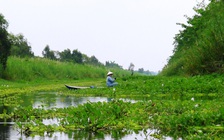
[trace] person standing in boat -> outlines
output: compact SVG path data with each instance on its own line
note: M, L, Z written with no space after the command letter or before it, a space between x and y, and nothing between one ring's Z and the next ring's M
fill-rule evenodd
M119 83L115 82L116 78L113 78L113 72L108 72L107 74L106 83L108 87L112 87L117 85Z

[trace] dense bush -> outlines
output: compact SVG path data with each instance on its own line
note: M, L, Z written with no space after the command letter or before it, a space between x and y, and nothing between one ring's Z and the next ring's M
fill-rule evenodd
M174 55L170 57L167 66L164 67L161 74L164 75L194 75L214 73L222 73L224 70L224 40L223 42L224 34L224 1L212 1L205 7L199 7L195 9L196 14L192 18L188 18L187 25L183 24L179 24L183 27L183 30L178 33L175 37L175 42Z

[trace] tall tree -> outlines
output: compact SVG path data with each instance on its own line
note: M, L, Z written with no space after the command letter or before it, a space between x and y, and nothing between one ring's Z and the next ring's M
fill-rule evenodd
M12 43L12 46L10 51L10 55L21 57L34 57L34 53L31 51L31 47L27 40L28 39L24 39L26 38L21 34L16 35L10 34L9 37Z
M73 50L72 55L72 59L74 63L77 63L82 64L83 62L82 55L81 51L80 53L77 49L75 50Z
M53 59L51 60L56 60L57 59L55 55L55 52L50 50L50 49L49 45L46 45L46 46L42 52L42 55L45 57L43 58Z
M106 61L106 62L105 66L109 68L118 68L123 69L121 68L123 67L118 64L114 62L116 61Z
M3 15L1 13L0 16L0 67L2 67L4 71L6 69L7 61L8 56L10 55L11 43L8 37L7 26L8 28L8 22L5 20Z
M90 63L96 65L100 65L101 64L97 58L93 55L93 56L90 57Z
M89 58L86 54L82 54L83 63L93 65L97 66L95 65L99 66L103 66L103 65L94 55L90 57Z
M66 62L72 61L72 57L71 50L69 49L67 49L59 53L60 59L60 61L68 61Z

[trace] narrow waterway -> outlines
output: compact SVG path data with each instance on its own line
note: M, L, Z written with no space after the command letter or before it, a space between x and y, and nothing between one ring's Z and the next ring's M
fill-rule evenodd
M0 120L0 139L3 140L63 140L82 139L86 139L90 140L95 139L109 140L114 139L114 140L118 139L127 140L134 140L151 139L155 139L149 135L151 135L158 132L155 131L157 130L137 131L138 132L130 131L112 131L111 133L107 134L99 133L95 133L83 131L75 131L67 133L58 132L50 133L46 133L42 136L38 135L31 136L27 136L22 133L18 132L21 130L16 129L14 126L14 122L13 122L9 120ZM71 106L77 106L81 104L83 104L87 102L109 102L113 100L113 98L101 97L81 97L67 96L55 93L43 92L40 93L24 95L17 99L22 101L21 106L28 106L32 105L33 108L43 108L47 109L54 108L63 108ZM56 118L54 119L47 119L43 120L43 123L47 125L52 124L50 125L56 124L58 123ZM136 102L135 100L123 99L122 100L130 102ZM10 107L6 109L10 110ZM169 139L167 136L165 139ZM4 110L3 108L2 111Z

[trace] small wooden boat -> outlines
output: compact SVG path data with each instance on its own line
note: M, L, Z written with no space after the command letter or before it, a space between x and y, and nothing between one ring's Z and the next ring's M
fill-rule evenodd
M69 89L73 89L78 90L76 89L81 89L94 88L93 86L87 87L75 86L64 85Z

